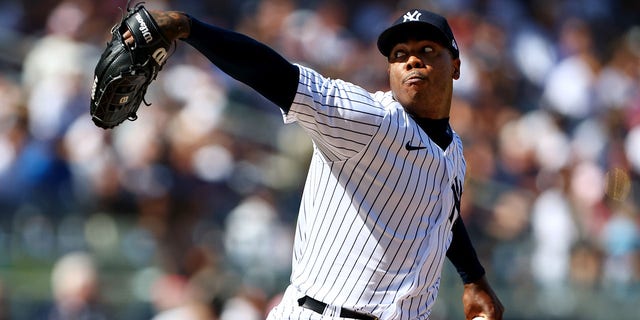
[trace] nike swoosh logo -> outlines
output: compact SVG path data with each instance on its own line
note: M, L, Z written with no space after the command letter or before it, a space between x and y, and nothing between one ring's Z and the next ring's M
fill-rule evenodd
M425 146L415 146L411 145L411 141L407 141L405 145L406 150L411 151L423 149L427 149L426 148Z

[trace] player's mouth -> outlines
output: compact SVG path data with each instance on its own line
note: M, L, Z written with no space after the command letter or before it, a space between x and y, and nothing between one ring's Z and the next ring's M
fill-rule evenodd
M418 71L412 71L404 77L402 82L409 85L418 83L422 81L426 80L426 76L421 73Z

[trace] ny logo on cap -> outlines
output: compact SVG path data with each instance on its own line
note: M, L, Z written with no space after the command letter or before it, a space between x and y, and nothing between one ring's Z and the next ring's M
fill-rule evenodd
M409 12L406 13L403 17L403 22L412 21L419 21L421 14L418 10L415 10L413 13Z

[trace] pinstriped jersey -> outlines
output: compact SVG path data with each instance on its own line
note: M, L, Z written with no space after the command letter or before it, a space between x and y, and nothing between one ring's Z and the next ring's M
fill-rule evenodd
M459 204L466 167L461 140L455 132L451 144L444 151L425 133L389 92L371 93L360 87L344 81L325 78L313 70L301 66L298 90L290 110L284 113L285 123L296 122L305 129L313 142L313 153L303 193L296 229L292 266L291 285L299 292L326 303L373 314L383 319L427 319L437 296L443 262L452 237L452 226L459 213Z

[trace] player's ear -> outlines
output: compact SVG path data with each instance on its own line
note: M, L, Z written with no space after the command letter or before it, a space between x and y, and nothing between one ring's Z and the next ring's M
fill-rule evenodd
M454 80L458 80L460 77L460 70L461 62L459 58L453 60L453 64L452 77Z

